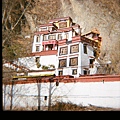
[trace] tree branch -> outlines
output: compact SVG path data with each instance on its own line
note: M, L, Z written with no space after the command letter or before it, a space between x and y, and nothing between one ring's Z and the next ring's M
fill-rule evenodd
M19 18L18 20L12 28L13 31L14 29L17 25L24 14L26 10L30 4L30 2L29 2L24 10L22 14Z

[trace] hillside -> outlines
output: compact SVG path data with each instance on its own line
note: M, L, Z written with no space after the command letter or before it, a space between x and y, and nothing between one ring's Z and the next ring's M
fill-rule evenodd
M104 0L64 0L30 0L14 0L8 1L10 0L4 0L6 1L2 1L2 33L2 51L3 49L2 55L5 60L10 61L19 57L26 56L26 52L28 55L31 51L32 42L33 38L33 34L35 30L35 26L38 24L42 24L46 23L51 19L61 17L70 16L73 20L76 23L80 24L80 25L82 29L82 34L89 32L91 29L96 28L100 31L100 34L102 38L102 44L100 58L105 64L107 61L111 61L111 65L109 67L109 73L112 74L120 74L120 61L119 63L120 55L120 30L119 32L120 24L120 0L110 0L112 1ZM32 37L28 39L25 39L25 35L29 35ZM14 41L18 42L15 44L14 45ZM24 47L20 47L21 44Z

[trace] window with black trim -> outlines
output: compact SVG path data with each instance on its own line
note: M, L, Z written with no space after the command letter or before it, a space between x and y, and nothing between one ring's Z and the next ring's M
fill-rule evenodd
M74 45L70 46L70 53L75 53L79 52L79 45L77 44L78 45Z
M63 59L59 60L59 67L66 67L67 63L67 59Z
M77 73L77 69L73 69L72 71L72 75L76 75Z
M49 34L49 39L56 39L56 35L52 34L50 36Z
M58 40L62 40L62 34L58 34Z
M43 38L44 41L48 40L47 37L47 35L44 35Z
M60 50L59 55L64 55L68 54L68 46L64 47L61 47Z
M70 58L69 66L70 64L70 66L74 66L78 65L78 57L73 57L75 58Z
M89 63L90 63L89 67L92 68L94 67L93 62L94 64L95 59L89 59Z
M84 69L83 72L84 75L88 75L90 72L90 70L86 69Z
M58 71L58 75L63 75L63 71Z
M83 46L84 54L87 54L87 44L84 44Z
M36 38L36 42L40 42L40 37L38 35Z
M65 39L68 39L69 38L69 34L67 33L65 33L64 36Z
M41 31L46 31L47 29L47 27L43 27L42 29L41 27Z
M36 52L40 51L39 50L39 46L36 46Z

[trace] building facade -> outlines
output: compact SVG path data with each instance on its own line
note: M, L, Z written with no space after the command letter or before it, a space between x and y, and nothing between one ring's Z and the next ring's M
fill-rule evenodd
M75 77L79 77L81 75L85 75L96 74L97 70L96 63L99 64L97 60L99 56L100 53L101 39L99 31L97 29L93 29L93 30L83 35L81 33L81 29L82 29L79 24L74 23L71 17L65 17L61 18L58 18L50 20L47 24L37 25L36 27L36 31L34 32L34 36L32 46L32 51L30 55L30 56L23 58L19 58L18 61L14 61L14 67L12 64L10 66L16 69L15 65L25 67L29 72L28 73L29 76L44 74L55 74L56 76L63 75L71 75ZM20 67L19 68L17 67L18 72L20 69ZM8 64L3 64L8 67Z
M95 74L96 70L95 72L91 72L94 68L93 64L96 58L98 58L100 52L101 38L100 36L99 38L100 33L96 29L84 35L81 35L81 29L79 24L74 23L71 17L65 17L61 18L58 18L50 20L48 24L39 25L36 27L36 31L34 34L34 39L33 43L31 56L35 57L36 61L38 61L40 63L41 67L39 67L39 70L45 69L41 66L43 66L49 69L51 65L55 70L55 74L58 75L72 75L76 77L79 77L80 75L91 74Z

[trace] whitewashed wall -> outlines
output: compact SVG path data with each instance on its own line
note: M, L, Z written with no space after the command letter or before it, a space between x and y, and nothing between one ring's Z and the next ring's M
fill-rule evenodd
M80 105L88 106L89 104L101 107L105 107L120 108L120 82L85 82L67 83L59 83L59 86L56 86L55 81L52 85L51 93L53 93L52 96L51 100L53 104L56 101L70 102L75 104ZM13 105L14 106L19 105L17 106L24 107L29 106L33 107L38 106L38 101L37 97L38 93L37 88L37 84L33 83L29 84L18 84L14 86L14 90ZM41 98L41 106L48 106L49 94L50 87L49 89L50 83L41 83L41 87L40 91L41 95L40 100ZM9 106L10 104L10 97L9 100L7 94L5 97L5 106ZM10 86L7 86L6 89L6 93L10 93ZM44 97L45 96L47 96L47 100L45 102ZM4 101L4 92L3 94L3 103ZM3 92L4 90L4 85L3 87Z
M51 64L55 66L56 66L57 62L57 58L56 55L49 55L47 56L42 56L40 57L40 61L41 65L47 65L47 66Z

